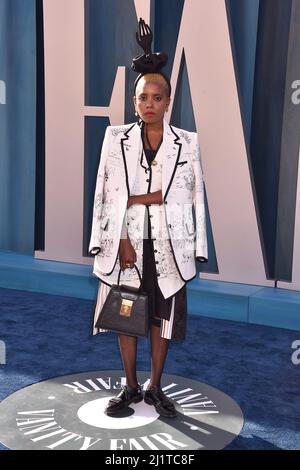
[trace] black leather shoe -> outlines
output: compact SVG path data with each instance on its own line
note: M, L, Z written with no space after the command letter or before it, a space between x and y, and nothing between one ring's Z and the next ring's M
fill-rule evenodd
M160 387L155 386L146 390L144 396L144 401L148 404L154 406L158 414L165 417L177 417L177 412L174 405L166 396Z
M105 409L105 413L111 416L117 414L121 411L128 407L132 403L137 403L143 400L142 390L139 384L137 389L133 389L126 385L121 387L121 391L117 396L110 399Z

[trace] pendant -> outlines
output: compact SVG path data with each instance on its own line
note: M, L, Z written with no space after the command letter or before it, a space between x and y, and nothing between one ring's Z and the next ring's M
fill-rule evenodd
M151 164L152 165L154 166L157 165L157 161L155 160L153 160Z

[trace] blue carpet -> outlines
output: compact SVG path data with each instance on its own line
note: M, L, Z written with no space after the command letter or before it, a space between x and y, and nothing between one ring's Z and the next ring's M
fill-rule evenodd
M300 332L282 329L190 315L188 319L188 332L185 342L171 342L165 369L166 373L180 375L207 383L221 390L233 398L239 405L244 413L245 423L241 434L225 449L300 449L300 404L299 399L300 365L293 365L291 343L300 337ZM123 369L116 334L108 333L92 337L90 331L93 302L76 298L0 288L0 339L6 343L6 364L0 367L0 401L22 387L53 377L86 371L106 369ZM150 370L149 343L147 339L139 339L137 370Z

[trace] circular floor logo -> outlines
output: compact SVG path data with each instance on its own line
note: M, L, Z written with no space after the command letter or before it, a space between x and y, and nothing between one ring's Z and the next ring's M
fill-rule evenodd
M226 394L206 384L175 375L163 374L162 387L166 395L173 401L178 413L177 418L164 418L158 415L154 407L142 402L130 405L119 417L109 417L103 412L109 399L117 394L122 385L126 383L123 371L107 371L103 370L59 377L34 384L18 391L1 402L0 407L0 441L10 449L87 450L91 449L114 450L168 450L222 449L240 433L243 423L243 415L238 405ZM146 389L149 379L149 372L138 372L139 383Z

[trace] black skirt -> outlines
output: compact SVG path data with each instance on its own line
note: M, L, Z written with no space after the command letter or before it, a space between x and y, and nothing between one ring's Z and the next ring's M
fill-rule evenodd
M154 317L157 317L161 319L170 320L172 307L172 300L175 296L174 311L174 316L172 332L172 337L169 339L180 340L185 339L186 329L187 301L186 284L172 296L166 299L164 297L159 287L157 277L153 241L151 237L149 212L146 209L145 226L143 244L143 286L149 297L149 316L150 322L155 323ZM148 239L145 235L146 231L148 234Z

